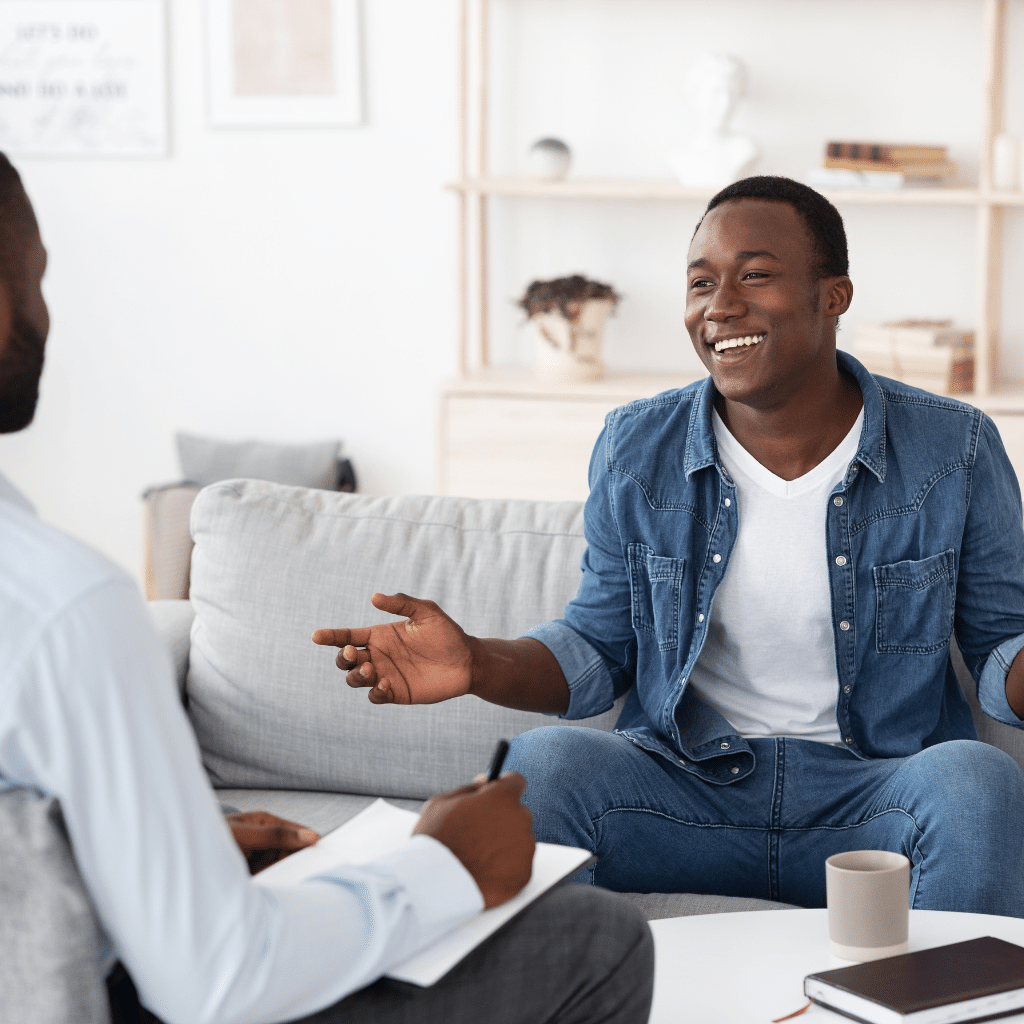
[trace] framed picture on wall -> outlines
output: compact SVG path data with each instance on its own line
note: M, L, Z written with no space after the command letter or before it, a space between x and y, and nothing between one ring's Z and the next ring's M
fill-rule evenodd
M164 0L0 0L0 150L12 155L36 157L160 157L167 153L167 101Z
M294 127L349 126L362 123L359 0L206 0L209 119L214 126L249 127Z

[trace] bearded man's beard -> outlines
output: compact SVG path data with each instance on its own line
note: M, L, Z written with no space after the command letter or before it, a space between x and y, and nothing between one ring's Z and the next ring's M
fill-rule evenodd
M16 432L29 425L33 419L39 395L39 384L44 362L45 339L31 323L16 315L6 349L0 359L0 434Z

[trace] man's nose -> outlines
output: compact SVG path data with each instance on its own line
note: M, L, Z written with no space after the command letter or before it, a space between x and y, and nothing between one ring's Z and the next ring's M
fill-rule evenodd
M713 322L723 322L732 318L741 317L746 311L745 306L735 287L728 281L718 282L709 298L704 313L704 319Z

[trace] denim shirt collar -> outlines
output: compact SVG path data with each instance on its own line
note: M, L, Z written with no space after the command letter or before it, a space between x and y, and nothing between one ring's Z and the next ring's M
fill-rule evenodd
M836 350L838 367L854 377L863 395L864 417L859 445L855 458L884 483L886 471L885 423L885 400L879 384L857 359L842 350ZM711 376L698 385L697 399L692 403L684 460L684 474L688 481L696 471L714 466L724 473L717 455L717 449L712 422L713 403L716 392Z

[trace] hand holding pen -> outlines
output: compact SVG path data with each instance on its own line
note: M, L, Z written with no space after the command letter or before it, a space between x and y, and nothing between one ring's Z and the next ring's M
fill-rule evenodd
M413 834L429 835L449 848L472 876L480 890L487 908L499 905L516 895L530 880L535 846L530 811L520 803L526 787L525 779L517 773L500 774L508 749L507 741L501 740L493 756L486 779L434 797L425 807Z

